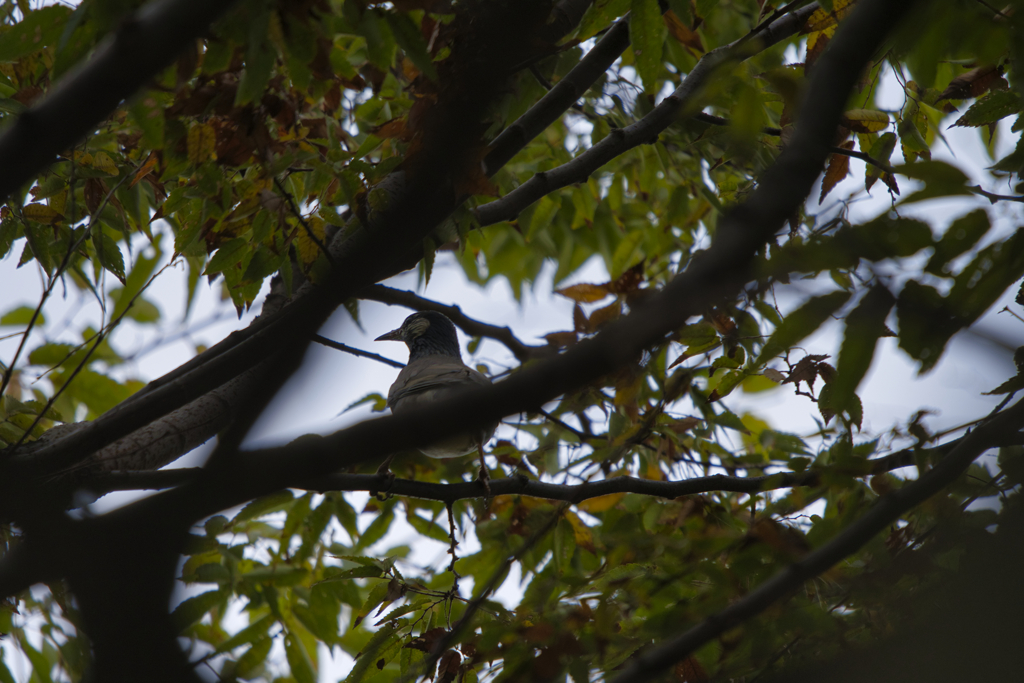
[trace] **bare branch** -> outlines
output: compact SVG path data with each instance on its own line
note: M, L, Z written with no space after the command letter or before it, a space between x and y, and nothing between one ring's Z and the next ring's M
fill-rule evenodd
M313 336L313 341L325 346L357 356L372 359L392 367L401 368L405 367L405 364L382 356L374 353L355 348L327 338L318 334Z
M500 327L481 322L466 316L458 305L445 305L419 296L411 292L399 290L382 285L372 285L361 290L358 294L359 298L376 301L390 305L400 305L414 310L423 311L429 310L443 313L455 324L469 335L494 339L505 345L520 362L552 355L551 346L528 346L517 338L509 327Z

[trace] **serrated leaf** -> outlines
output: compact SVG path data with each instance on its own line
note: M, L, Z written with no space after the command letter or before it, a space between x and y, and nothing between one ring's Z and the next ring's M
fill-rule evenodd
M125 268L124 259L116 241L96 226L92 234L92 241L98 260L103 267L110 272L123 284L125 283Z
M977 127L993 124L1008 116L1019 114L1024 104L1019 96L1014 90L995 90L985 97L975 102L952 126Z

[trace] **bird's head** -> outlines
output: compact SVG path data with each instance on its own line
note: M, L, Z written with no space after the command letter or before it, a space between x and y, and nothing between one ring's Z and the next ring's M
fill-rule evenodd
M433 355L446 355L462 359L455 325L444 315L435 311L421 311L408 316L400 327L379 337L374 341L400 341L406 343L410 351L410 361L422 356Z

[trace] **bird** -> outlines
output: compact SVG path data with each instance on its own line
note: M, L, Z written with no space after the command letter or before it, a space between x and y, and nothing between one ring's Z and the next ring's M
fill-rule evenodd
M420 311L408 316L400 327L378 337L375 341L402 341L409 348L409 362L400 372L388 391L387 405L395 415L435 402L472 387L490 386L493 382L482 373L465 365L462 359L455 325L442 313L435 311ZM475 431L457 434L419 448L422 453L433 458L450 458L461 457L477 451L480 461L479 481L489 491L489 474L484 459L483 445L489 441L497 427L495 423ZM389 466L393 455L387 458L378 471L390 475Z

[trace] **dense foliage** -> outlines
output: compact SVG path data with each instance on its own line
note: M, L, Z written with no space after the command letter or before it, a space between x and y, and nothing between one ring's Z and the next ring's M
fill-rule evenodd
M966 547L1018 504L1021 418L1010 400L1024 385L1022 373L991 389L1008 400L974 431L931 435L911 405L898 439L863 433L860 386L882 337L894 337L924 373L936 365L953 335L973 324L1024 276L1024 238L993 213L1023 199L996 189L1024 170L1024 144L991 166L992 186L971 186L963 170L930 157L949 125L975 128L989 150L1024 122L1024 86L1015 79L1024 41L1015 11L969 0L924 4L857 65L855 90L834 95L845 114L832 123L813 97L815 75L831 83L829 51L862 7L847 2L658 0L239 0L94 127L39 170L29 169L0 198L0 249L5 268L34 267L45 273L46 294L35 308L4 309L0 323L32 342L4 361L0 466L4 502L0 682L27 657L35 681L117 678L119 646L175 676L174 658L151 642L182 643L198 675L230 680L316 681L324 646L356 657L346 680L612 680L620 668L649 679L669 668L676 681L755 680L763 673L836 656L912 627L916 616L898 606L955 578ZM572 389L524 397L522 418L490 445L493 497L461 480L476 467L473 459L439 462L413 455L395 460L396 481L328 473L342 467L372 471L373 452L319 453L316 438L260 455L238 451L237 445L331 308L343 304L358 323L361 298L446 310L470 336L500 339L525 367L555 368L634 324L678 278L751 239L750 261L737 261L682 319L596 377L550 372ZM0 11L0 135L15 135L79 67L147 24L136 0L84 0L75 7L3 0ZM148 388L126 370L117 335L124 324L161 325L161 311L146 291L169 264L185 264L190 305L200 287L217 287L241 315L276 280L261 331L286 318L298 344L264 343L231 370L219 369L243 341L198 352L193 363ZM553 262L558 294L575 302L572 318L536 347L417 296L372 285L413 266L429 281L436 253L450 253L473 283L507 280L517 297ZM788 223L729 232L804 122L820 115L832 131L818 197L787 210ZM820 419L818 433L803 437L728 408L731 393L776 390L794 384ZM99 520L64 518L78 491L165 488L168 492ZM450 545L452 563L420 568L380 540L402 519L424 537ZM102 311L103 325L57 330L46 303L59 288L84 291ZM708 619L735 608L793 562L801 581L740 616ZM205 472L154 472L220 431L220 444ZM183 407L239 376L263 388L232 394L198 420ZM650 666L637 656L703 622L714 631ZM851 157L868 161L862 184L828 213L817 206L849 172ZM955 195L964 199L954 220L908 218L903 207ZM801 343L833 317L845 322L836 359ZM890 194L889 207L869 220L852 221L849 202L868 190ZM490 598L515 566L523 579L520 604L512 611ZM561 285L595 256L610 276L604 283ZM181 553L177 579L201 591L169 608L170 568ZM901 109L879 109L878 88L894 81L904 94ZM176 432L143 443L131 434L166 419ZM276 372L261 362L283 349L295 360ZM969 463L998 446L998 472ZM377 491L363 510L345 492ZM455 541L474 534L481 549L463 553ZM57 560L77 533L82 555ZM391 219L412 206L421 225ZM176 380L190 386L152 406ZM119 565L108 557L113 546L134 557ZM976 510L970 503L995 495L1003 502ZM0 139L0 165L18 169ZM799 299L786 311L777 304L779 293Z

